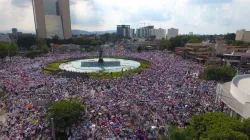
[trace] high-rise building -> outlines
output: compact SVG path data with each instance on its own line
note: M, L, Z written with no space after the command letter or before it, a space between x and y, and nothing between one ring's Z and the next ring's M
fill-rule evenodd
M168 33L167 38L168 40L174 37L178 36L178 29L172 28L170 29L168 29Z
M192 37L193 33L194 32L189 32L189 36L190 34Z
M12 32L13 34L18 32L17 28L12 28Z
M62 39L66 39L71 38L72 34L71 29L70 10L69 5L69 0L32 0L33 6L35 24L36 30L36 34L38 38L51 38L51 37L56 35L60 38Z
M134 38L135 36L135 29L129 29L129 36L130 38Z
M129 37L129 35L130 25L117 25L117 35L119 35L123 37Z
M247 31L244 29L240 30L237 30L236 32L236 36L235 40L247 42L250 42L250 31Z
M154 26L145 26L147 27L142 27L136 30L136 36L140 38L146 38L150 36L149 34L149 30L152 29L154 29Z
M149 36L155 36L157 40L158 39L166 38L166 30L164 29L158 28L160 29L149 29Z

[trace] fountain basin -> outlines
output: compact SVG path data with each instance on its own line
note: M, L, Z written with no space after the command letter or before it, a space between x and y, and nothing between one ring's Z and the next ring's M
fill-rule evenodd
M141 65L139 62L132 60L121 59L113 58L103 58L104 62L105 63L98 63L99 58L94 58L92 59L85 59L72 61L64 63L59 66L60 69L73 72L87 73L96 72L101 72L99 71L106 72L118 72L135 69L139 67Z
M96 61L83 61L85 62L81 62L81 67L98 67L102 66L106 67L104 66L111 67L117 67L121 66L121 65L120 61L105 61L102 63L100 63Z

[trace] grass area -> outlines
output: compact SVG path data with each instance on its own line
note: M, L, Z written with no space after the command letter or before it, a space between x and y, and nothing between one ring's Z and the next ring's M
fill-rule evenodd
M44 72L47 74L53 72L59 72L62 70L59 68L60 64L72 61L74 59L65 59L67 60L62 60L54 62L49 64L44 68Z
M94 79L112 79L117 78L119 77L128 75L134 73L139 73L146 69L150 68L151 67L151 63L150 62L142 61L137 61L141 63L140 67L136 68L137 69L128 70L121 72L106 72L92 73L88 73L88 75Z
M112 58L125 59L131 60L135 60L141 64L138 68L130 70L128 70L120 72L99 72L87 73L87 75L94 79L112 79L117 78L128 75L134 73L139 73L146 69L150 68L151 67L151 63L147 61L138 59L128 58L121 56L112 56L108 58ZM66 62L73 61L73 59L68 59L66 60L62 60L54 62L48 65L44 68L44 72L47 74L52 73L56 74L60 73L61 75L65 75L62 73L67 73L67 72L60 69L59 66L61 64ZM88 59L94 58L98 58L96 57L88 57ZM104 57L102 58L106 58L108 57Z

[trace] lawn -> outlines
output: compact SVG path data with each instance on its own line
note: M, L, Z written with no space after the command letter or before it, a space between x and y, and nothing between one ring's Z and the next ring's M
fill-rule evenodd
M62 70L59 68L60 64L72 61L74 59L65 59L67 60L62 60L54 62L49 64L44 68L44 72L47 73L55 72L59 72Z

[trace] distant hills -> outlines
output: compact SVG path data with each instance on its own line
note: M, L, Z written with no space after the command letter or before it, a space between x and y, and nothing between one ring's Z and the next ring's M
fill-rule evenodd
M101 31L93 31L91 32L83 30L72 30L72 35L78 35L82 34L86 35L95 34L102 35L100 34L111 33L115 33L116 31L117 30L113 30Z

